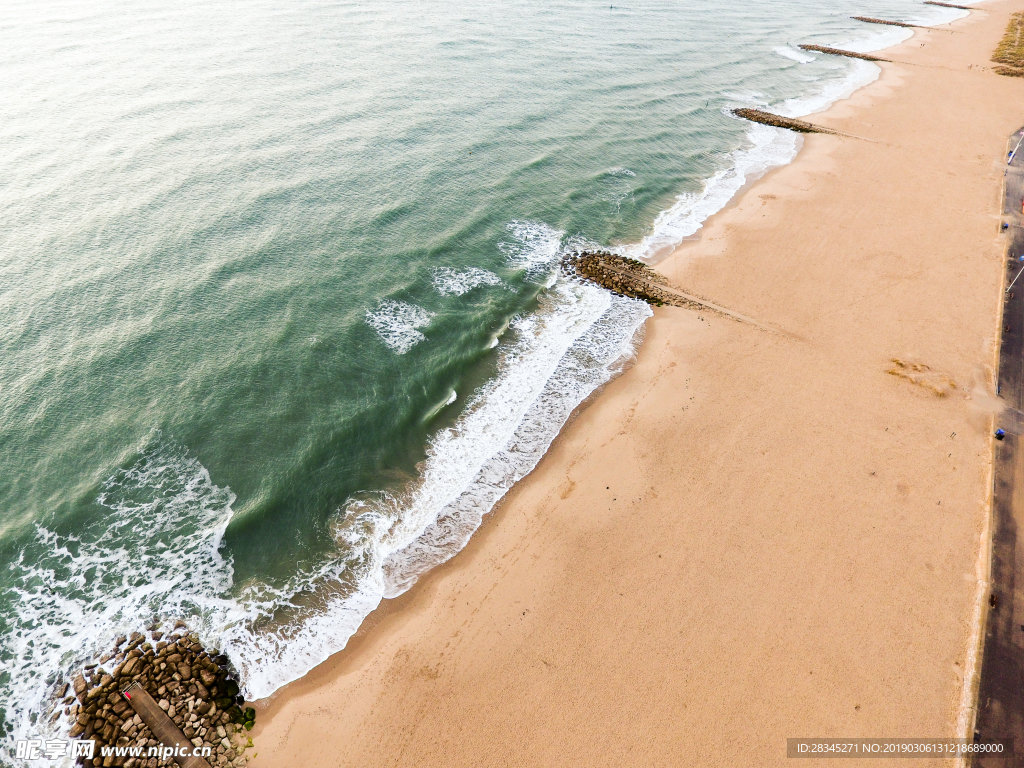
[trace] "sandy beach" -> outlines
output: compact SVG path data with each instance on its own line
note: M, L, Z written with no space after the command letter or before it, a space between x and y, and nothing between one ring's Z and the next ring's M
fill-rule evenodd
M254 768L366 766L761 766L786 764L786 737L953 737L962 725L964 679L973 674L974 621L985 575L983 542L990 492L991 436L978 388L993 379L1003 265L998 213L1007 136L1024 122L1024 79L997 76L988 62L1012 12L1024 10L1024 0L995 0L945 29L916 30L913 39L886 52L880 80L807 120L869 140L812 134L794 163L769 173L657 268L683 289L797 336L773 333L717 315L670 307L656 309L634 365L581 408L534 473L516 487L460 555L371 616L346 650L259 705Z

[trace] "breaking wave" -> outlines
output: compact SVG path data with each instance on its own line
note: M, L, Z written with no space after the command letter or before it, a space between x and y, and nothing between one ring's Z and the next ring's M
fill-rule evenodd
M1 618L10 629L2 642L2 654L12 673L3 698L21 703L8 714L15 738L66 734L66 718L43 722L53 685L108 648L114 636L139 629L141 622L166 623L182 617L207 646L226 653L245 682L244 692L249 699L265 697L339 651L381 600L406 592L422 574L460 551L487 513L515 483L533 469L575 408L618 370L634 351L639 329L652 313L647 305L558 275L554 269L562 234L540 223L514 222L503 248L513 265L551 287L540 295L537 311L514 318L501 348L497 374L472 395L457 423L432 437L420 475L401 494L352 499L338 514L333 526L339 556L276 587L263 584L235 585L232 562L218 551L236 499L230 489L217 486L201 463L186 450L154 432L130 464L106 479L97 498L96 536L62 535L40 527L13 567L18 573L13 612ZM368 321L396 351L409 348L412 329L429 320L428 312L392 301L379 308Z
M650 310L646 305L558 276L555 268L566 234L539 222L513 221L500 248L511 267L533 283L546 286L536 312L515 318L498 349L498 374L472 394L455 424L432 437L420 475L399 494L379 494L349 501L332 522L339 556L292 577L285 585L235 584L232 561L219 551L235 498L230 489L214 483L205 467L185 448L154 432L131 460L103 482L96 497L97 518L87 534L65 534L40 525L12 565L11 609L1 616L0 658L8 675L0 677L7 735L20 738L61 734L66 721L44 719L52 686L81 663L108 648L112 637L138 629L140 622L185 619L207 647L222 649L242 675L248 699L265 697L341 649L379 602L408 590L420 576L460 551L493 507L515 483L534 468L575 408L610 378L632 354ZM649 260L661 258L694 233L750 180L794 158L800 142L791 132L753 124L725 167L706 181L699 193L684 193L655 220L652 232L628 252ZM403 355L423 340L434 313L402 301L386 300L365 314L365 321L392 351ZM821 110L878 77L877 66L850 61L845 77L775 107L793 118ZM431 279L439 294L460 296L478 287L503 285L500 277L484 269L436 269ZM898 44L911 33L895 28L836 45L865 53ZM785 46L775 52L801 63L812 58ZM759 93L730 95L740 105L758 101ZM615 167L608 174L634 176L632 171Z
M428 326L435 314L420 307L403 302L391 300L383 300L375 311L366 311L366 322L373 328L384 343L398 354L404 354L427 337L417 329Z
M790 163L801 147L801 139L791 131L758 124L749 124L745 146L731 153L730 162L706 181L698 193L685 192L678 195L674 204L656 217L651 232L636 245L619 248L624 254L655 263L666 257L684 240L697 234L707 219L724 208L745 185L759 178L772 169ZM846 76L810 89L808 94L772 106L756 91L722 93L737 106L755 106L768 108L788 117L801 117L823 110L877 79L881 71L877 65L867 61L850 60L845 63ZM868 32L853 40L834 44L838 47L864 53L888 48L908 39L913 34L907 28L895 28ZM967 11L939 11L917 22L936 24L962 17ZM776 53L806 64L815 59L785 45L775 49Z
M478 268L471 268L460 271L445 267L441 267L434 270L432 276L432 282L436 290L443 296L455 295L460 296L481 285L497 286L502 284L501 279L492 272Z
M43 719L49 709L47 697L60 676L101 650L107 650L114 635L138 630L140 620L161 616L190 616L197 628L213 616L220 625L234 612L233 602L224 597L232 582L232 563L218 552L222 537L232 514L233 493L216 485L199 461L155 432L138 451L135 461L106 479L97 500L98 517L85 533L69 536L37 525L35 535L11 567L17 578L8 595L11 612L0 617L5 630L0 649L9 678L0 680L4 700L17 703L6 710L7 724L15 739L38 735L58 735L68 728L65 717L53 722Z
M812 62L816 60L814 56L809 55L802 51L786 46L781 46L774 48L775 53L796 62L804 64Z

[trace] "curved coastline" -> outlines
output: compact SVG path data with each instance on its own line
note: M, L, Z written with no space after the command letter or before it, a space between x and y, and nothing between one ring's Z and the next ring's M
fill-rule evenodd
M485 517L507 490L532 470L578 406L624 367L634 354L645 315L629 309L631 302L616 298L605 308L588 287L575 298L563 278L552 278L546 307L529 324L538 322L550 332L568 321L569 326L541 346L563 349L556 367L541 374L535 365L551 351L516 342L504 355L526 365L527 376L510 366L472 398L473 402L454 427L458 440L443 432L431 440L422 476L400 497L351 504L342 512L335 533L343 541L349 519L358 523L367 511L396 527L372 558L375 564L354 593L341 599L328 596L325 609L288 628L286 642L275 633L257 634L235 626L225 638L246 678L245 693L255 699L264 698L342 649L370 612L409 589L423 575L460 552ZM788 131L752 124L746 129L749 145L732 152L733 164L706 181L700 194L683 194L655 220L652 234L637 244L612 250L634 253L656 263L659 248L674 248L698 234L710 217L733 204L739 193L771 170L792 163L801 145L801 137ZM540 281L552 267L560 250L576 243L543 224L512 221L509 259ZM855 60L842 78L806 95L785 100L777 108L786 115L811 115L846 98L877 79L881 70L872 64ZM896 38L905 39L912 33L901 29L875 32L849 45L859 50L882 50ZM507 435L509 444L481 463L474 444L493 442L494 420L503 429L515 429ZM516 417L498 402L499 391L512 391L513 401L536 396L536 402ZM478 466L474 479L465 473ZM543 390L529 390L542 381Z
M458 558L430 572L407 594L380 607L368 618L346 650L336 655L301 679L288 685L260 704L266 712L255 736L257 740L268 729L275 729L274 720L284 717L283 710L296 711L297 703L325 688L332 689L347 675L359 673L375 654L394 648L393 632L408 634L409 625L427 621L432 599L448 579L458 577L481 565L480 560L491 561L487 548L494 545L491 533L511 508L521 509L525 498L537 498L541 491L530 486L547 483L550 494L550 481L531 478L517 485L492 513ZM820 167L829 155L818 146L813 159L804 160L803 152L791 163L766 170L757 181L743 184L727 205L706 219L701 227L706 232L715 232L706 242L684 242L660 267L674 276L685 275L694 262L695 249L702 248L704 254L718 252L716 243L733 224L722 222L726 218L744 218L749 222L749 210L738 214L737 209L749 207L755 191L763 194L777 174L787 170L790 177L805 171L801 166ZM885 98L900 84L899 63L881 66L882 77L856 91L857 106L841 100L822 112L816 112L817 119L843 121L864 104L876 97ZM568 462L569 445L579 442L577 436L568 437L566 428L557 437L535 474L551 475L550 465ZM666 331L666 311L657 311L648 333L660 338ZM929 32L925 29L915 31L909 39L884 50L911 54L915 51L908 43ZM608 386L616 391L613 398L636 384L629 380L636 372L629 372ZM592 429L593 414L578 408L573 418L588 423L578 429ZM592 407L600 401L603 411L616 407L590 397L586 403ZM257 765L274 765L265 758ZM1005 3L986 3L984 7L994 7ZM640 355L650 355L645 346Z
M517 424L511 452L501 450L480 469L480 477L459 494L459 498L440 512L427 508L413 515L413 526L403 521L402 528L415 528L417 520L429 521L421 532L383 560L380 581L368 591L362 590L308 621L289 645L281 646L274 638L260 639L258 657L282 657L272 671L261 668L259 684L249 679L245 689L255 700L271 696L295 679L294 668L318 666L346 648L328 653L316 638L324 632L351 636L359 631L369 615L414 586L417 581L465 548L474 532L502 501L502 495L532 471L578 409L593 401L607 382L630 364L642 337L645 316L607 320L613 312L622 315L628 303L615 298L609 311L595 315L596 337L609 336L595 346L591 330L578 338L563 356L538 396L539 410L535 405ZM745 192L762 177L795 161L803 144L803 136L788 131L751 123L747 130L748 145L732 152L733 164L706 180L700 194L679 194L674 204L657 215L650 234L638 243L612 248L614 252L629 253L655 265L685 243L699 242L701 231L718 215L737 204ZM789 98L774 108L791 117L822 113L877 80L882 71L873 63L853 61L844 77L804 96ZM557 254L563 238L547 226L515 221L510 227L523 250L516 259L539 277ZM857 40L850 47L865 51L885 50L912 37L913 31L891 28ZM594 372L572 373L574 348L595 350L600 361ZM569 390L583 388L552 410L543 403L562 398L557 393L568 385ZM405 507L420 507L422 491L417 488L399 502ZM607 333L618 327L627 328L626 336L611 338ZM237 647L252 643L254 638L237 637L232 643ZM584 384L600 368L599 381ZM424 484L430 486L430 468L424 471ZM494 482L495 470L503 479Z

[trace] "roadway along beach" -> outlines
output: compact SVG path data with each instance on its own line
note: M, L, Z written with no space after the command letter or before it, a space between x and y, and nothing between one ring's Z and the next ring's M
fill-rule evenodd
M1024 10L1024 0L995 0L945 30L917 30L908 42L885 52L881 79L809 121L874 142L829 135L809 135L797 160L760 180L658 268L682 289L806 340L797 340L712 314L671 307L657 308L635 365L584 406L531 476L514 489L461 554L371 616L346 650L260 705L254 766L758 766L786 764L786 737L953 737L957 732L980 595L979 553L989 511L991 457L990 418L978 405L994 365L1003 269L999 215L1005 139L1024 122L1024 79L996 76L988 62L1012 12Z

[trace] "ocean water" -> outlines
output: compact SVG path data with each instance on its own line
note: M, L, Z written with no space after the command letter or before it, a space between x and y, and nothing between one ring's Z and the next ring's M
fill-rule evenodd
M911 0L656 0L637 2L409 2L8 0L0 6L0 725L0 763L13 763L13 739L61 732L47 710L51 687L126 631L179 618L234 661L250 698L265 697L342 648L370 610L458 552L502 495L532 469L575 408L626 364L640 340L648 306L557 276L558 256L568 248L595 244L655 262L699 228L748 181L796 156L800 141L790 133L736 120L729 108L760 105L798 117L821 109L878 77L874 64L800 52L803 41L875 51L907 38L907 30L855 23L853 13L938 25L964 15Z

